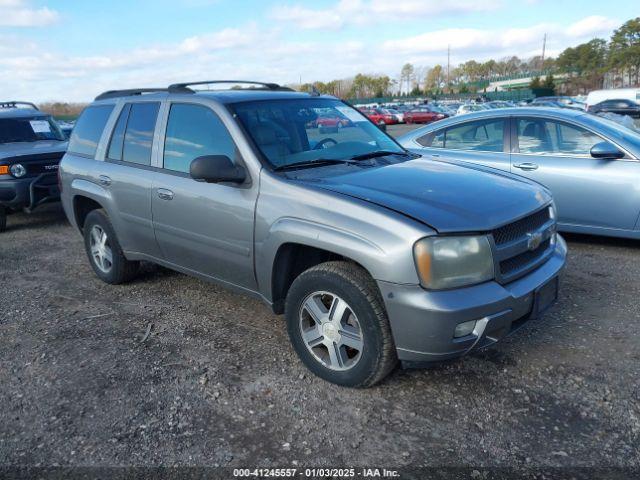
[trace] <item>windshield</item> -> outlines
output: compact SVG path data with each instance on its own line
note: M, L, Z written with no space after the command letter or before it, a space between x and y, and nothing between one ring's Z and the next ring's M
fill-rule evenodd
M0 118L0 144L4 143L23 142L33 142L43 140L55 140L64 141L66 138L57 125L50 117L26 117L22 118Z
M372 152L384 150L393 153L404 153L403 149L358 111L337 100L317 98L308 99L272 100L237 103L232 108L233 112L249 134L267 161L275 168L305 162L312 162L320 160L343 160ZM327 118L336 119L327 123Z

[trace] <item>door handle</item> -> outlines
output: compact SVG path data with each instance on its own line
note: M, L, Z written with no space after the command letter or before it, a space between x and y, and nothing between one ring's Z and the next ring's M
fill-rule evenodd
M163 200L172 200L174 196L174 193L170 190L162 188L159 188L157 191L158 197Z
M526 162L528 163L514 164L513 166L522 170L527 171L532 171L538 169L538 165L534 163L530 163Z
M101 185L107 186L111 185L112 182L111 178L105 175L99 175L98 180Z

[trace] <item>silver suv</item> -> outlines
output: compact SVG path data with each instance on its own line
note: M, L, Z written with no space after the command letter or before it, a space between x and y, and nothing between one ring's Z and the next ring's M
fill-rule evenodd
M293 347L309 369L322 378L344 386L365 387L380 381L401 361L404 366L415 366L460 356L494 343L551 305L558 296L558 276L565 263L566 244L557 233L553 199L544 187L519 177L484 167L429 160L407 151L355 109L334 97L295 92L274 84L232 81L177 84L168 88L112 91L99 95L78 120L61 166L62 201L68 218L84 236L87 255L97 276L112 285L133 279L140 261L150 261L206 280L220 283L264 300L277 314L284 313ZM339 119L340 126L327 133L330 122L322 118ZM205 83L218 89L203 91L195 88ZM232 86L227 90L219 89L221 83Z

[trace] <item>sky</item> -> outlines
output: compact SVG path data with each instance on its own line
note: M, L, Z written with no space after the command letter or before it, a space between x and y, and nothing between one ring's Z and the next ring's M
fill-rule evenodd
M547 55L554 56L565 48L597 37L608 38L615 28L640 14L636 0L396 0L76 0L0 0L0 100L62 101L86 102L104 90L137 87L162 87L174 82L219 79L258 80L286 84L328 80L353 76L357 73L384 74L397 79L403 63L424 66L447 63L447 45L451 45L451 65L470 60L482 61L516 55L527 58L541 53L543 35L547 34Z

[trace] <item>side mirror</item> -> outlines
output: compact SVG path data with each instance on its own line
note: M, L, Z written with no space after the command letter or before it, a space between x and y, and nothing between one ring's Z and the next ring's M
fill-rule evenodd
M243 183L246 178L246 173L244 168L233 163L229 157L222 155L207 155L198 157L190 163L190 174L193 179L210 183L220 183L225 182L238 183Z
M594 145L591 149L590 153L593 158L606 159L619 159L625 156L624 152L623 152L614 145L608 142L604 141Z

